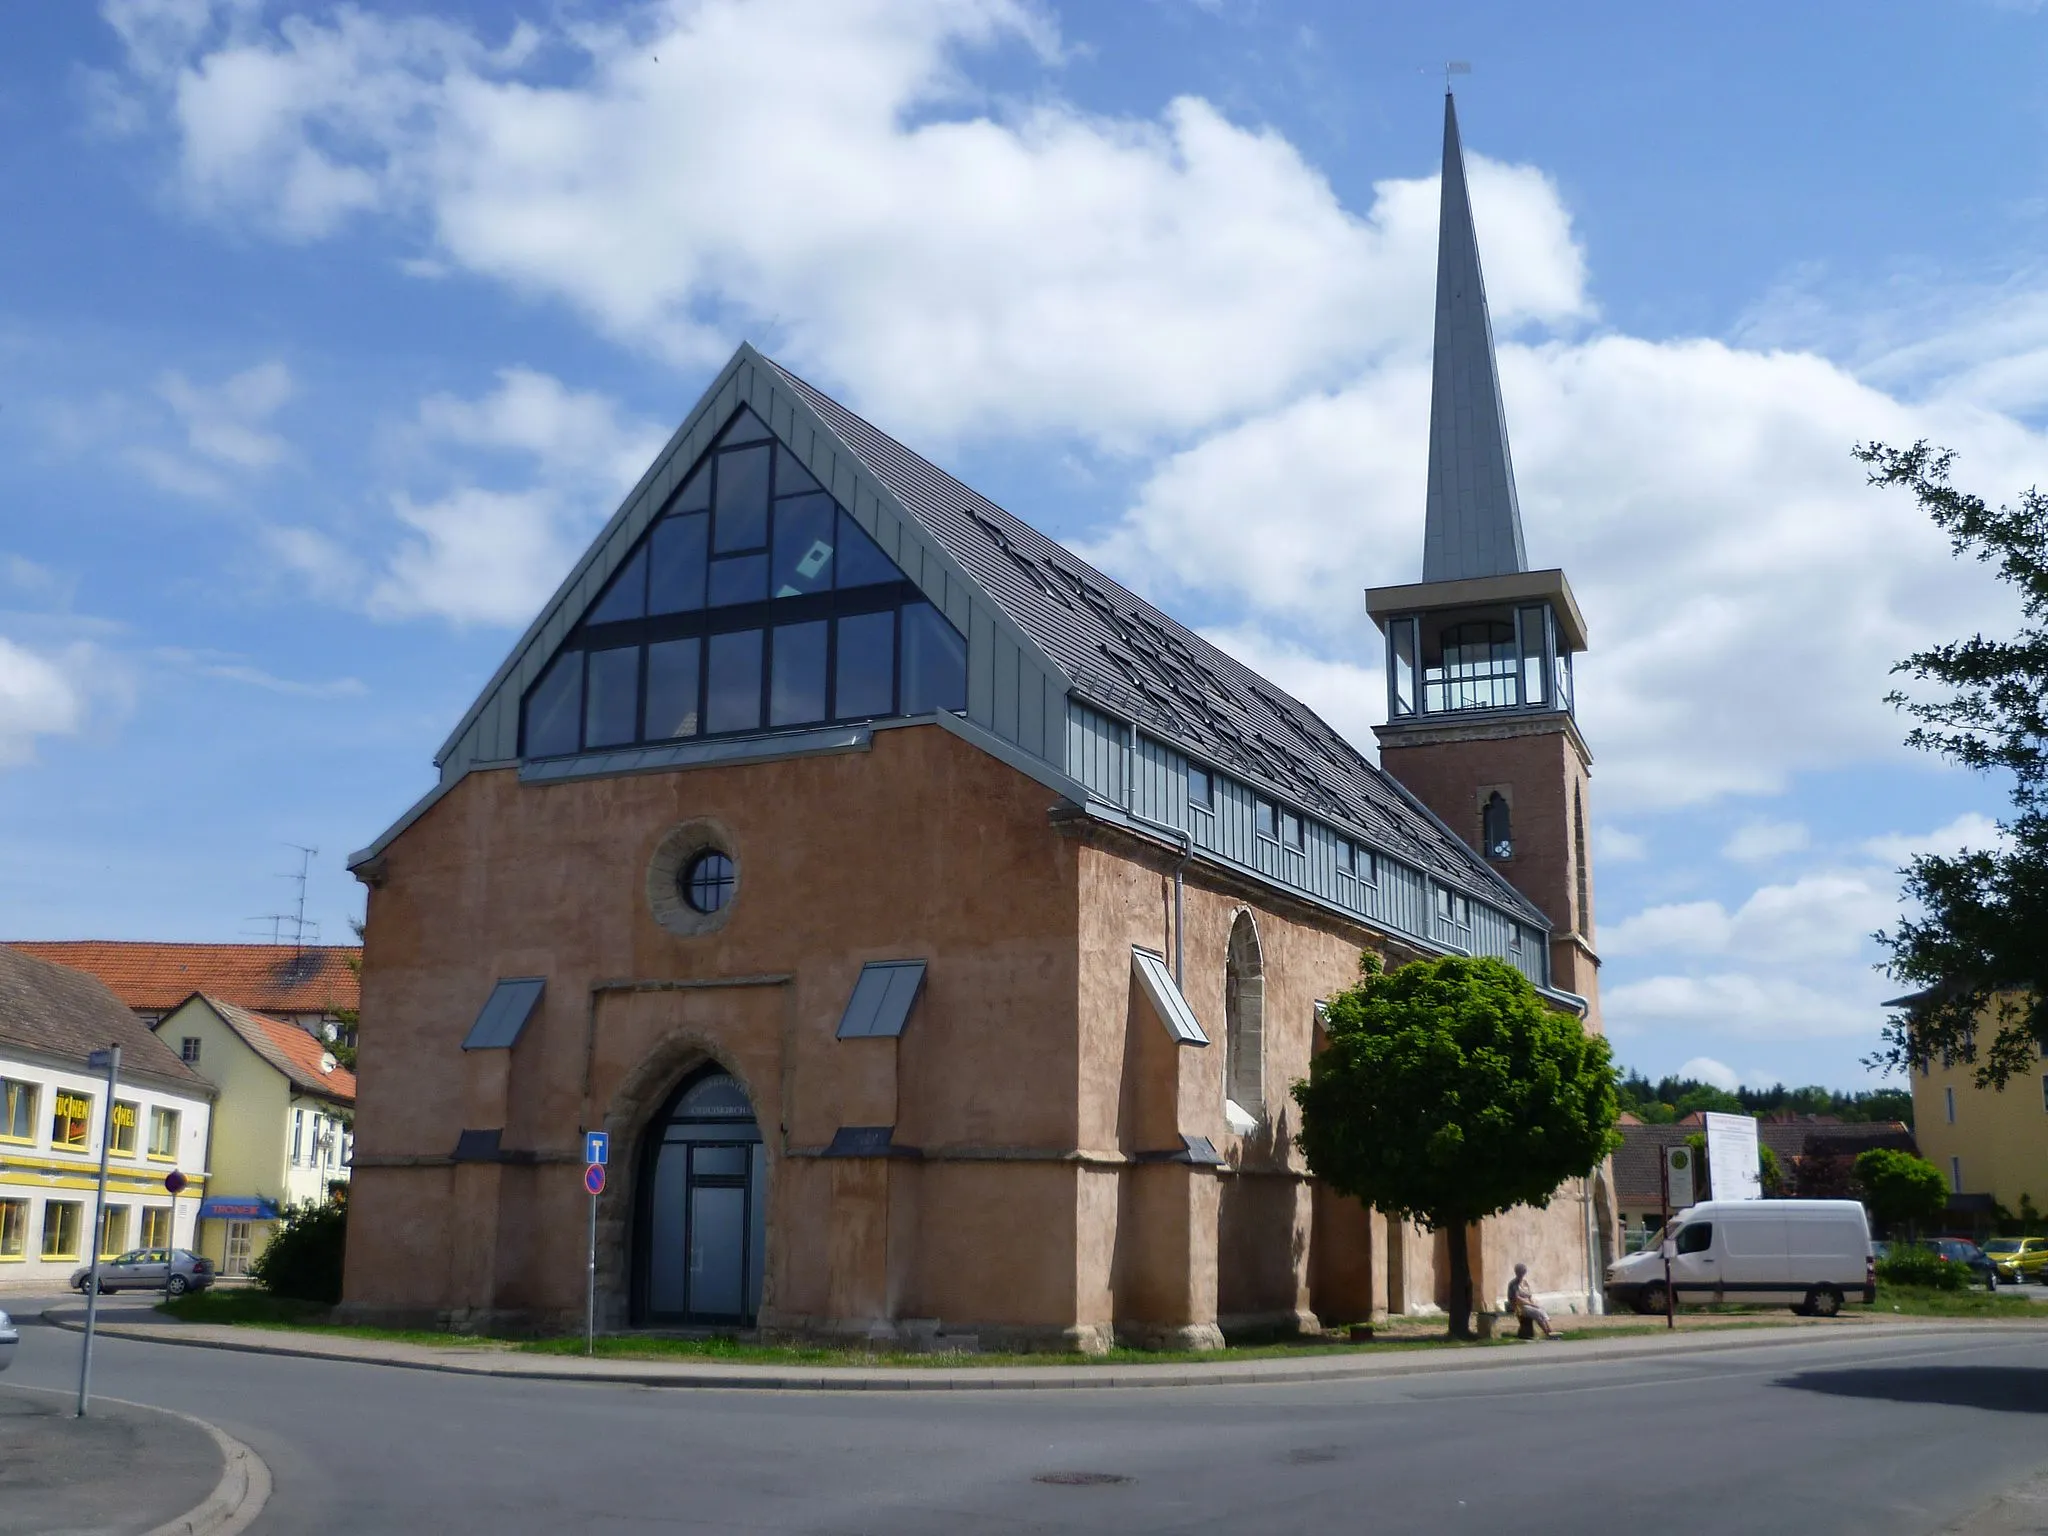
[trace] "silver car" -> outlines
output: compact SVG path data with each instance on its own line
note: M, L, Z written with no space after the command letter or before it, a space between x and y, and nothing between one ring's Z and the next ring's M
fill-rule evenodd
M19 1340L18 1330L5 1310L0 1310L0 1371L4 1371L12 1362Z
M102 1258L99 1267L99 1289L102 1294L128 1289L159 1290L175 1297L190 1291L208 1289L215 1281L213 1262L188 1250L134 1249L113 1258ZM84 1294L91 1282L91 1267L81 1267L71 1276L71 1287Z

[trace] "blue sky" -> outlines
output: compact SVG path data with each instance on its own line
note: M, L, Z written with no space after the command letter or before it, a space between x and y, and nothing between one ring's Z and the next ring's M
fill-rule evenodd
M1984 571L1956 565L1913 508L1863 489L1850 444L1928 436L1960 449L1965 482L1999 496L2048 477L2046 16L2023 4L1661 8L983 0L789 0L593 6L268 5L242 0L18 7L0 88L0 930L13 937L238 938L292 899L293 844L318 845L308 897L323 938L343 937L362 900L342 863L430 784L430 756L533 611L738 339L751 339L1282 681L1367 747L1383 691L1360 590L1418 569L1442 60L1471 59L1460 102L1532 561L1566 565L1590 619L1580 714L1593 748L1603 996L1620 1058L1645 1070L1860 1085L1887 990L1868 933L1893 921L1903 857L1992 836L1998 789L1910 755L1883 697L1897 655L2014 615Z

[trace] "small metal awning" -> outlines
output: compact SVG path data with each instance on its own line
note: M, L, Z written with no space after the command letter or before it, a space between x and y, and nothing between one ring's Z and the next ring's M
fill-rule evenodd
M926 962L922 960L875 961L864 964L837 1029L837 1039L900 1038L925 977Z
M918 1148L894 1143L894 1126L842 1126L836 1131L832 1141L821 1154L824 1158L881 1158L916 1159L921 1155Z
M529 978L500 979L487 999L462 1045L462 1050L509 1049L515 1045L544 991L545 979Z
M1177 1043L1205 1046L1211 1043L1173 977L1162 954L1133 946L1133 962L1135 971L1161 1020Z

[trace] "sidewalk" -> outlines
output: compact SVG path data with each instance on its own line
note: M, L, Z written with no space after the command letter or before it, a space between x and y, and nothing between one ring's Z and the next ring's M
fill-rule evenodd
M1542 1362L1626 1360L1801 1342L1851 1329L1860 1337L1908 1338L1968 1331L2041 1330L2045 1324L1937 1320L1731 1327L1558 1342L1504 1343L1480 1348L1385 1350L1373 1346L1301 1357L1189 1363L1050 1366L824 1366L612 1359L526 1353L494 1343L434 1346L303 1331L157 1320L148 1322L102 1320L97 1327L104 1336L167 1344L495 1377L677 1388L828 1391L1082 1390L1299 1383L1504 1367ZM66 1306L44 1312L45 1322L75 1330L83 1326L83 1308Z
M230 1529L249 1504L246 1493L230 1507L219 1497L227 1466L222 1446L208 1427L189 1417L104 1398L93 1398L87 1419L75 1419L73 1394L0 1384L0 1536L35 1536L55 1530L150 1534L165 1526L204 1532Z

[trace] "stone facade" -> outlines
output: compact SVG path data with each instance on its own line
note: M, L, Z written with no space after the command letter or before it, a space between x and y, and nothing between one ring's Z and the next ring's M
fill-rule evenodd
M1312 1182L1296 1147L1290 1095L1315 1046L1315 1001L1350 984L1363 947L1389 948L1374 932L1199 860L1184 868L1185 934L1173 933L1175 849L1074 815L1047 786L933 724L876 730L866 750L533 786L509 769L473 771L392 842L372 869L362 993L379 1040L362 1064L345 1305L358 1318L547 1330L581 1325L588 1202L578 1178L583 1131L608 1129L614 1149L598 1224L598 1324L631 1326L647 1130L680 1081L707 1061L728 1070L752 1099L765 1148L765 1261L758 1323L767 1332L896 1339L942 1332L996 1344L1100 1350L1119 1335L1144 1344L1216 1345L1226 1332L1282 1331L1440 1305L1438 1239L1397 1230ZM1480 1238L1482 1296L1497 1293L1514 1258L1531 1261L1547 1290L1584 1298L1597 1256L1578 1202L1563 1197L1547 1212L1512 1213ZM704 932L675 932L650 901L648 873L683 827L712 828L739 868L728 920ZM1224 1104L1227 966L1233 928L1251 923L1262 970L1261 1100L1250 1130L1234 1129ZM899 1038L836 1039L836 1028L864 961L924 959L926 987ZM1212 1044L1177 1044L1133 978L1133 945L1170 955L1181 939L1186 993ZM461 1050L464 1035L497 978L545 976L543 1001L511 1050ZM826 1156L841 1127L894 1127L890 1155ZM463 1130L500 1132L492 1157L456 1161ZM1208 1139L1221 1166L1190 1159L1187 1138Z

